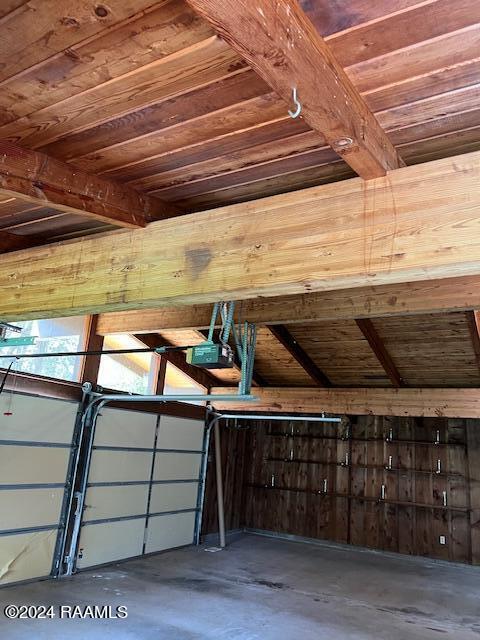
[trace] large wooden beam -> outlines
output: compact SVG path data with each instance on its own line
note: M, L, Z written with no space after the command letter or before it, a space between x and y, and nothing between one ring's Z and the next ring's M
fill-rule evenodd
M333 389L309 388L271 388L254 388L251 393L259 399L255 402L212 402L217 410L232 411L296 413L317 414L324 412L339 414L358 415L377 415L443 417L457 418L461 417L480 418L480 389L473 388L451 389L420 389L406 388L396 389L374 388L337 388ZM235 388L212 388L212 393L236 393Z
M332 386L328 378L313 361L293 337L284 325L268 325L268 329L272 334L283 346L312 379L317 384L322 387L328 387Z
M396 387L402 387L406 386L398 370L379 335L370 319L356 319L356 324L369 344L372 350L391 382Z
M187 0L193 9L209 22L213 27L286 102L295 111L292 99L292 90L295 86L302 106L302 116L313 129L319 131L336 152L363 178L368 179L384 175L388 169L395 169L402 165L402 161L380 125L328 47L296 0L212 0Z
M97 219L120 227L144 227L149 220L155 220L178 214L178 210L172 205L168 205L156 198L144 195L130 188L106 179L91 175L39 152L23 148L4 140L0 144L0 195L13 196L38 205L49 206L62 211Z
M242 319L259 325L292 324L338 320L352 320L365 317L369 318L403 316L480 309L480 276L461 277L373 287L362 287L351 290L340 290L243 301L242 306ZM138 333L159 332L166 329L208 329L212 310L212 305L191 305L99 314L98 330L101 334L116 333Z
M84 313L203 303L227 299L244 299L459 276L480 274L480 151L392 171L387 177L366 182L358 178L152 223L147 229L122 230L8 254L2 257L0 268L0 319L7 320L74 315Z

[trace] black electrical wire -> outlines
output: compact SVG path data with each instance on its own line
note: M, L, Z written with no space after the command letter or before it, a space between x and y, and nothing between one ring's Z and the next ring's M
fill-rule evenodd
M109 350L90 350L71 352L38 353L28 354L20 354L0 355L0 359L9 358L19 359L32 358L59 357L80 356L116 355L136 353L159 353L160 355L165 352L174 351L182 351L191 348L191 346L166 346L166 347L127 349Z
M14 362L13 359L5 373L1 383L0 386L0 395L1 395L4 389L8 376L10 373L12 369L13 363Z

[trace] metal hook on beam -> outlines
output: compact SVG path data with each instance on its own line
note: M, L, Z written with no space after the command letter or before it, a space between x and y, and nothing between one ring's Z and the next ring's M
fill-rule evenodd
M300 116L302 110L302 106L297 97L297 91L296 87L293 87L292 92L292 96L294 104L296 108L295 111L288 110L288 112L289 116L293 119L295 119Z

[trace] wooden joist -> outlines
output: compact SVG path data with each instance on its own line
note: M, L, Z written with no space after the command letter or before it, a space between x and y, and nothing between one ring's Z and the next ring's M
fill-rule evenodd
M101 220L120 227L144 227L149 220L155 220L179 214L178 210L172 205L168 205L154 197L143 195L134 190L111 181L84 172L44 154L17 146L7 141L0 141L0 195L11 196L39 205L48 206L58 210Z
M266 298L244 301L242 305L242 319L257 324L283 324L288 325L301 323L338 320L352 320L364 317L392 317L475 309L480 307L480 276L466 276L457 278L358 288L351 290L339 290L273 298ZM101 334L116 333L138 333L159 332L166 329L208 329L212 310L211 305L178 306L99 314L98 330Z
M295 0L256 0L188 0L189 4L210 23L213 27L286 102L294 112L295 106L292 101L292 90L295 86L302 108L302 116L313 129L319 131L336 152L363 178L369 179L385 175L386 171L402 166L402 161L380 125L336 59L328 46Z
M312 379L315 383L322 387L328 387L332 386L328 378L313 361L293 337L284 325L268 325L268 329L279 342L283 345L296 361Z
M470 310L466 312L466 316L472 343L475 355L477 366L480 372L480 314L478 311Z
M358 178L152 223L147 229L122 230L4 255L0 268L0 318L6 320L75 315L84 313L206 303L227 299L244 299L417 281L466 275L480 275L480 151L392 171L387 177L366 182Z
M370 319L357 319L356 324L369 344L371 348L391 382L396 387L402 387L406 386L397 368Z
M179 351L168 351L160 356L161 358L172 364L196 382L207 389L216 384L219 384L219 380L207 370L188 364L185 358L185 354ZM135 336L138 341L150 348L156 348L166 346L173 346L159 334L143 334Z
M480 389L471 388L437 389L402 388L398 389L374 388L337 388L333 389L309 388L252 388L252 394L259 399L255 402L212 402L216 410L231 411L319 414L323 412L352 415L410 416L443 417L455 418L462 417L480 418ZM212 393L218 394L235 393L237 389L220 387L212 389Z
M40 239L29 236L21 236L7 232L7 231L0 230L0 253L5 253L19 250L31 247L41 243Z

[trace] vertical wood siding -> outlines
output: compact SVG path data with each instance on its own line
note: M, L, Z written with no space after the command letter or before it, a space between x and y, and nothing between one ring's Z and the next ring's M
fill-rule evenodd
M340 425L300 422L249 423L249 429L239 430L221 427L224 470L226 519L227 530L245 527L351 544L378 549L460 562L480 564L480 420L360 416L351 418ZM204 533L216 531L216 499L213 457L211 452L204 521ZM440 544L440 536L445 536L446 544Z

